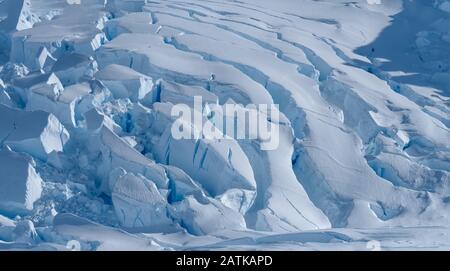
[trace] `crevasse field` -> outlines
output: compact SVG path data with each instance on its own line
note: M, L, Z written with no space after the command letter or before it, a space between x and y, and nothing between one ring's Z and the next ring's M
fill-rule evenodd
M7 250L210 250L357 250L450 249L450 1L445 0L125 0L0 0L0 250ZM203 134L191 139L175 139L171 129L176 119L170 112L178 104L193 106L195 96L219 107L231 104L254 113L263 123L276 129L277 148L262 149L263 138L235 139L224 130L225 139L211 139ZM265 111L243 108L251 104L278 105L279 118L270 118ZM209 114L206 105L201 117L214 127L218 118L233 119L237 116Z

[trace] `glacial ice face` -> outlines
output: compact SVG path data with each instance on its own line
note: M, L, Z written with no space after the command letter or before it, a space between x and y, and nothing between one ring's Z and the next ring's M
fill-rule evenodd
M2 128L0 132L0 142L9 146L16 151L25 152L45 161L50 153L54 151L63 151L64 146L69 139L69 134L67 131L54 115L41 111L25 111L9 108L0 104L0 124Z
M126 174L117 179L112 186L112 200L119 220L124 227L142 231L148 230L156 232L164 232L169 231L172 226L172 221L169 216L168 204L165 199L158 190L155 184L142 176L138 176L131 174Z
M11 48L11 36L14 32L30 28L39 20L30 10L31 2L30 0L7 0L0 2L0 60L8 59Z
M193 196L189 196L184 200L176 204L175 207L176 211L180 213L182 224L185 226L189 233L196 235L205 235L224 230L244 230L246 224L243 216L239 213L229 208L225 207L215 200L211 200L208 204L203 204L195 199Z
M156 160L161 163L178 167L197 180L208 193L213 197L222 196L230 192L236 195L234 200L240 202L236 205L232 202L229 206L234 205L237 210L244 213L248 210L252 203L255 195L256 185L252 169L248 159L237 142L233 140L213 140L205 139L201 136L195 139L175 139L171 133L173 120L170 114L171 107L170 104L155 104L155 112L148 126L153 129L149 131L153 139L150 140L149 147L153 149ZM173 151L183 153L183 155L174 155ZM236 194L232 189L240 189ZM144 130L148 130L145 126L140 128ZM201 127L194 127L194 129L201 129Z
M66 239L83 238L82 249L113 249L122 248L157 249L177 243L173 248L196 247L198 243L219 247L229 244L254 246L283 243L311 243L336 242L331 236L350 242L369 237L351 228L375 229L403 227L448 227L450 202L450 151L449 70L450 16L448 0L420 1L394 0L371 6L366 0L343 3L339 1L283 0L278 1L256 0L207 2L198 0L147 1L143 0L88 0L72 1L50 0L0 1L0 173L0 239L0 248L12 246L40 247L44 239L64 246ZM227 105L234 105L277 131L273 138L279 143L275 149L265 150L263 138L237 139L219 124L221 119L240 121L233 115L211 113ZM170 111L181 103L194 111L194 97L202 97L202 120L214 130L205 132L188 118L182 120L200 132L191 139L176 139L171 131L176 120ZM279 117L273 118L266 112L245 108L248 104L278 104ZM212 132L228 136L220 140L207 138ZM232 241L214 244L219 239ZM145 237L133 233L147 232Z
M95 78L99 80L104 83L107 88L112 92L114 98L119 99L129 98L133 102L137 102L145 97L152 90L153 84L152 79L149 77L139 73L127 67L113 64L106 67L100 71L95 74Z
M8 146L4 146L0 153L0 171L2 174L0 181L0 213L12 216L32 211L34 202L40 198L42 191L42 180L35 170L35 164L33 160L30 156L12 151Z
M36 59L41 53L44 47L56 60L69 52L80 53L90 55L105 41L105 35L101 30L107 18L104 10L104 6L95 1L87 5L67 5L62 12L65 16L57 16L49 21L44 21L37 25L32 29L26 29L13 33L11 39L11 47L10 60L14 62L21 62L28 66L31 70L35 70L39 68L36 64ZM83 14L83 20L80 20L80 14Z
M97 70L97 64L95 60L91 57L82 54L74 53L70 53L64 55L56 61L52 67L51 66L51 71L55 73L61 82L63 86L71 85L92 78Z

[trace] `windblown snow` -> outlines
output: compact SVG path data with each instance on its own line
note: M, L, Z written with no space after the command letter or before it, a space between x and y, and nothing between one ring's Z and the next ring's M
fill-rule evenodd
M67 242L74 240L85 250L283 249L365 249L368 240L379 240L383 249L450 249L450 39L450 1L446 0L322 0L161 0L2 0L0 4L0 249L70 249ZM203 120L226 139L212 139L193 122L188 124L202 133L193 139L176 139L170 131L176 120L170 113L178 103L194 108L196 97L201 97L206 110L231 104L276 129L277 149L262 149L263 138L239 139L217 125L217 119L236 119L233 114L213 115L201 111ZM279 118L269 118L267 114L246 105L278 105Z

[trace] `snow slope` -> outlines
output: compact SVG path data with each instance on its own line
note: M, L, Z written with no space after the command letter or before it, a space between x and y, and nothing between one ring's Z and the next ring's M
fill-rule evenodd
M25 0L5 0L0 3L0 146L0 236L0 249L67 249L66 243L75 238L81 249L94 250L273 249L367 249L367 241L376 240L386 249L446 249L450 241L439 237L448 233L450 200L450 2L446 0L386 0L376 5L369 1L313 0L175 0L155 1L133 0ZM211 139L205 130L193 139L176 139L170 131L175 119L170 112L179 102L193 108L195 95L214 108L233 104L240 110L253 114L262 122L275 128L278 147L272 150L262 149L262 138L238 139L217 125L218 118L235 119L235 115L203 115L202 119L214 128L214 132L226 135L226 140ZM243 107L250 104L277 104L281 115L273 120L264 112ZM197 124L186 118L186 123L201 131Z

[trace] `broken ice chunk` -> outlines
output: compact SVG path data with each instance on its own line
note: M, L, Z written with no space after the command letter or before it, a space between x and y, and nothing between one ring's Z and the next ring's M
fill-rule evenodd
M42 160L46 160L49 153L53 151L62 151L65 144L69 138L69 134L63 126L54 115L41 111L36 111L32 112L13 109L0 104L0 127L3 127L0 131L0 143L8 144L13 150L25 152Z
M116 99L129 98L132 102L136 102L142 99L152 90L153 86L152 80L151 78L125 66L113 64L106 67L95 74L95 77L106 85Z
M181 219L183 225L189 233L196 235L203 235L208 234L222 230L244 230L246 226L243 216L238 212L226 207L215 200L212 199L208 204L202 204L196 200L193 196L189 196L184 200L174 206L177 214Z
M115 18L107 22L105 27L105 31L109 39L111 40L124 33L155 33L160 25L151 23L153 22L151 13L147 12L134 12L132 13L128 13L120 17Z
M12 62L23 63L33 70L37 69L36 62L36 58L40 53L43 47L47 48L54 58L58 59L67 52L76 52L90 55L97 49L98 49L105 40L105 34L100 30L107 18L103 5L86 5L69 5L63 8L61 16L57 16L50 20L45 20L38 24L35 24L33 28L20 31L13 33L11 39L11 51L10 58ZM80 14L84 18L80 21ZM92 27L93 23L98 27Z
M170 192L168 198L169 203L177 202L183 200L186 196L190 195L194 195L195 198L203 202L206 197L203 192L201 188L182 170L176 167L170 166L165 166L169 180L169 186Z
M154 144L148 148L152 149L157 161L161 163L178 167L183 170L199 183L213 197L219 197L234 189L242 190L240 194L242 198L237 198L238 193L233 193L234 197L233 201L237 200L241 204L233 204L229 208L238 206L240 212L245 213L253 201L256 194L256 183L253 170L251 166L248 158L239 145L236 140L229 138L222 140L216 140L198 137L197 139L175 139L172 134L171 129L172 119L170 115L170 104L155 103L153 114L155 113L151 126L152 132L156 135L149 144ZM194 127L196 124L188 123L196 129L201 129L201 127ZM184 155L175 155L180 152ZM229 203L232 201L223 201Z
M92 160L98 160L100 163L91 166L95 167L98 177L104 181L108 181L111 171L117 168L122 168L128 172L132 172L136 174L140 174L153 181L160 188L167 188L168 184L168 181L163 167L150 160L132 147L124 140L105 126L102 126L96 135L88 142L87 148L89 156ZM109 195L110 191L102 191ZM103 185L103 187L108 187L108 185Z
M63 89L61 83L58 78L53 74L51 74L46 81L30 87L30 91L31 93L35 93L43 95L49 98L49 99L56 100L56 99L62 91Z
M50 113L54 114L64 125L72 127L76 127L77 123L77 111L79 102L86 96L90 93L91 90L88 83L84 83L80 84L72 85L63 90L55 100L49 97L32 91L29 94L26 109L30 111L41 110Z
M62 84L65 86L71 85L92 78L94 74L98 69L96 61L91 57L76 53L70 53L62 56L58 60L53 66L52 70L60 79Z
M66 87L65 89L58 98L56 105L57 109L53 112L64 124L69 123L73 126L76 126L76 121L79 116L78 107L79 102L85 97L90 94L91 90L89 84L85 83L81 83Z
M36 59L36 66L40 69L47 72L48 71L49 71L54 64L55 64L56 60L47 49L46 47L43 47Z
M28 75L24 77L13 80L12 84L15 90L20 96L23 101L28 101L29 97L35 94L42 96L37 98L39 100L43 100L40 102L46 103L46 100L56 100L59 95L63 90L63 87L58 77L53 73L48 74L44 74L37 72Z
M6 145L0 152L0 171L1 175L0 180L0 212L7 215L13 216L19 214L23 214L33 209L34 202L40 198L42 190L41 184L42 180L35 170L34 166L34 162L32 158L24 154L14 152Z
M116 134L120 136L123 132L121 127L115 123L112 119L101 112L100 112L95 108L93 108L84 114L86 122L86 128L90 131L99 131L103 126L107 127Z
M71 164L72 165L67 157L63 152L59 152L53 151L48 156L47 163L52 166L60 170L64 169L65 168L70 168Z
M168 206L164 198L160 193L154 183L139 175L129 173L119 178L114 185L112 193L112 198L115 210L120 222L123 227L131 229L139 229L140 232L144 231L153 232L165 232L174 230L173 221L169 216Z

